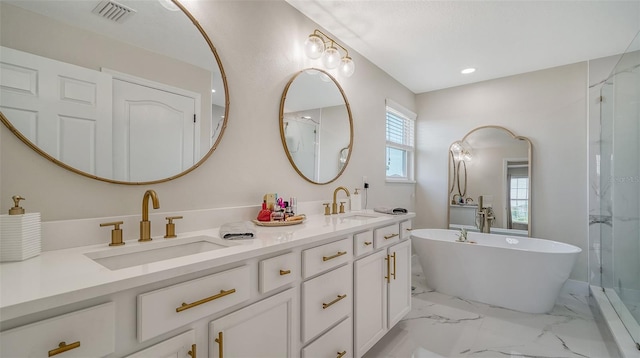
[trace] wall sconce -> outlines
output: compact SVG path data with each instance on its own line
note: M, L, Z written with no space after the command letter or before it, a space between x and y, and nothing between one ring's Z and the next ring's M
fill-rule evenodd
M355 72L355 64L351 58L349 57L347 49L342 46L333 39L322 32L316 29L306 40L304 44L305 54L312 59L318 59L322 56L322 62L327 69L334 69L339 67L339 73L345 77L349 77ZM345 55L341 56L336 46L344 51Z

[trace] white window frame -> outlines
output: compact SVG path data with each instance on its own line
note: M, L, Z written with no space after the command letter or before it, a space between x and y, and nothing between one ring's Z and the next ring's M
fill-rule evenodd
M406 152L405 172L408 176L404 177L386 176L387 171L385 167L385 172L386 182L401 183L415 183L415 130L415 124L417 115L405 107L390 99L386 99L385 118L385 138L386 142L385 151L385 166L387 165L386 152L388 148L398 149ZM386 140L387 135L386 130L387 113L391 112L404 119L406 123L411 125L410 132L411 137L408 143L399 143L392 141Z

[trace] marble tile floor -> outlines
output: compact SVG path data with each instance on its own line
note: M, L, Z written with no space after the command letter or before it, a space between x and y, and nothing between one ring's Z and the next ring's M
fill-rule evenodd
M560 297L553 310L546 314L529 314L471 301L438 293L431 290L425 284L420 266L414 264L412 281L414 288L411 312L373 347L365 354L364 358L429 358L452 357L498 357L557 358L561 357L604 358L613 356L608 351L588 305L587 297L574 296Z

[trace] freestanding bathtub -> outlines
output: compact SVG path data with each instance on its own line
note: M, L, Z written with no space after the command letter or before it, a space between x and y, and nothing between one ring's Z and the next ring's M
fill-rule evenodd
M411 232L411 240L426 279L426 283L429 288L445 294L528 313L545 313L552 309L563 285L569 276L581 249L575 246L549 240L472 232L467 233L468 242L456 242L461 232L453 230L433 229L418 229Z

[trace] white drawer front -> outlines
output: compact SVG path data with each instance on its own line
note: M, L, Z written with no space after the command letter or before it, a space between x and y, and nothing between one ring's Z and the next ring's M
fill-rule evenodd
M412 220L407 220L400 223L400 228L401 240L409 239L411 234L412 226Z
M289 253L283 255L260 261L259 266L259 288L261 293L264 293L291 283L301 276L299 270L299 256L293 253Z
M304 343L317 335L352 312L352 265L347 265L303 283L302 288L303 303L302 308L303 317L302 318L302 336Z
M354 234L354 250L355 256L360 256L364 254L372 252L374 248L373 241L373 231L366 231L358 234Z
M309 249L303 251L302 255L303 267L303 272L304 278L308 278L312 276L343 264L350 261L352 257L352 250L353 246L351 238L345 238L345 239L320 246Z
M137 299L138 341L141 342L232 306L249 299L250 295L250 271L248 266L243 266L238 268L211 275L150 292L138 295Z
M137 352L131 355L127 356L127 358L135 358L168 357L187 357L191 356L195 346L197 356L196 336L194 330L190 330L179 335L163 341L143 350Z
M375 229L374 233L374 237L375 247L378 248L390 245L396 243L400 241L399 226L398 224L394 224L377 229Z
M349 317L302 350L302 358L330 357L332 358L337 357L348 358L353 357L352 346L352 319Z
M108 355L115 351L115 304L111 302L105 304L59 316L0 333L0 357L46 357L50 355L62 357L96 357ZM53 354L65 350L59 345L64 342L63 347L70 349L61 353Z

